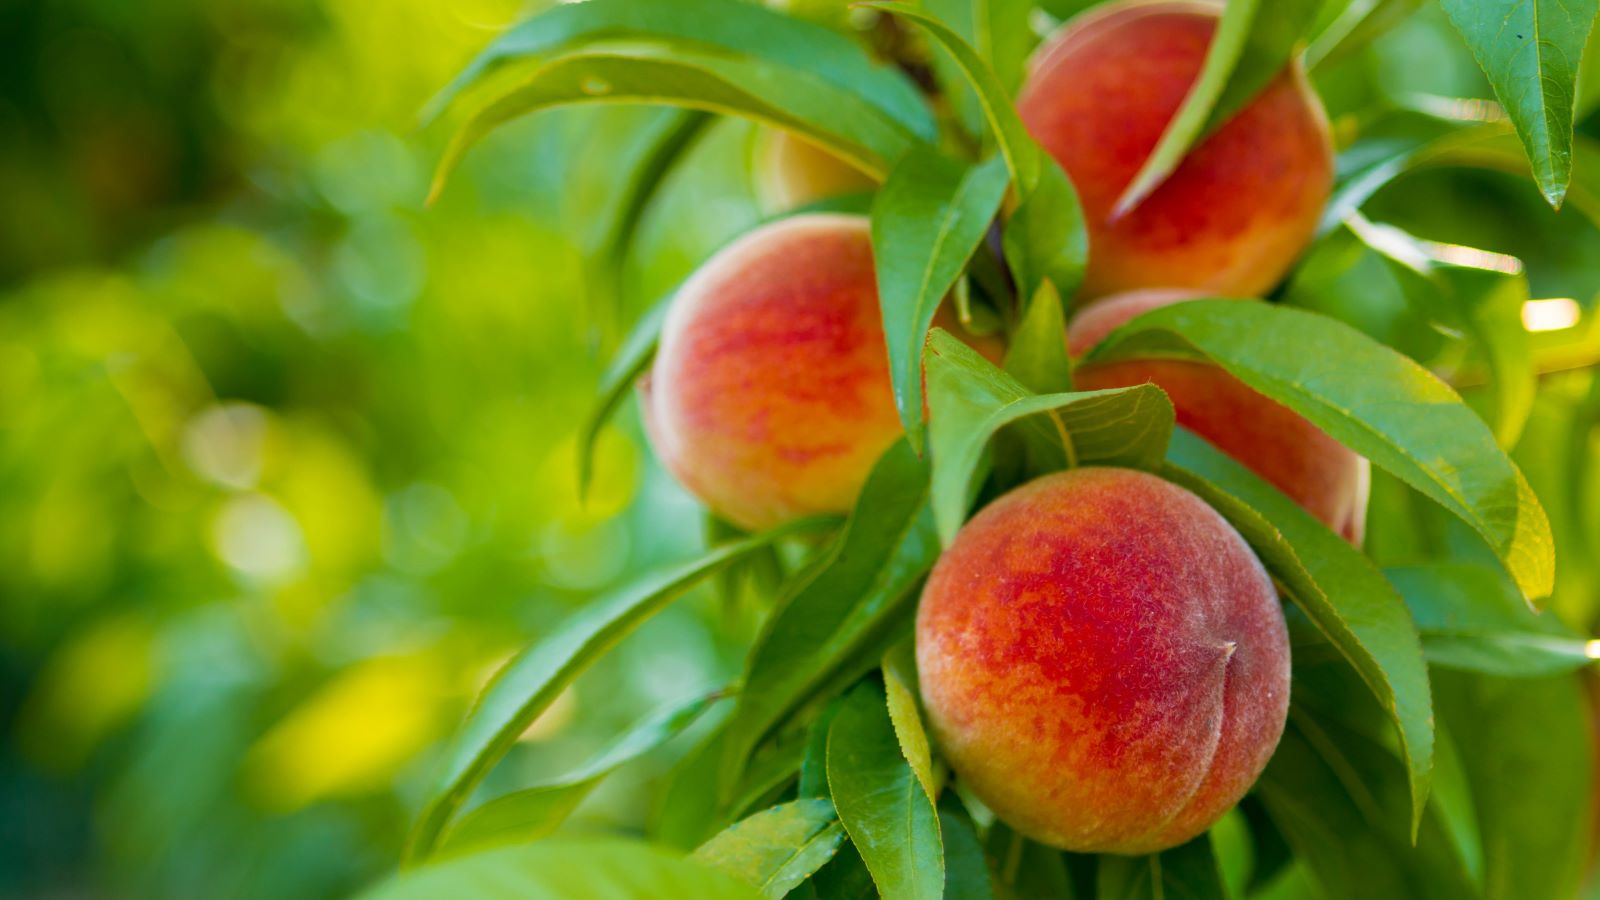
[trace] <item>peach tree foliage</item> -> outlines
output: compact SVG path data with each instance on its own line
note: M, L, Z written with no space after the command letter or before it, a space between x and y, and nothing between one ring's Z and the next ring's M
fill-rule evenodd
M1155 385L1077 392L1061 335L1091 247L1073 182L1026 131L1012 105L1041 22L1094 4L982 0L861 3L877 28L853 35L737 0L596 0L555 7L506 31L435 101L433 113L471 99L473 111L446 154L439 182L474 142L504 122L555 107L600 103L661 103L684 111L651 133L595 258L599 271L617 264L645 207L711 116L740 116L802 135L883 182L876 194L827 200L815 207L868 214L893 396L907 436L879 459L849 516L805 519L759 535L724 526L708 553L594 601L503 668L454 737L410 835L404 872L374 896L1247 897L1281 876L1322 896L1554 897L1571 895L1586 848L1589 753L1572 672L1586 663L1585 642L1537 610L1555 582L1552 532L1539 500L1506 451L1527 422L1536 359L1515 315L1528 290L1517 276L1418 265L1404 240L1361 217L1363 203L1391 180L1420 167L1479 166L1528 173L1545 197L1600 214L1600 154L1572 129L1578 58L1596 12L1593 0L1442 0L1506 110L1502 120L1375 107L1341 149L1336 186L1313 247L1271 303L1200 300L1139 315L1089 352L1088 364L1150 354L1214 365L1317 426L1394 479L1428 527L1450 528L1463 553L1384 569L1262 479L1175 423L1172 404ZM1235 815L1184 846L1143 857L1068 854L1028 840L969 801L924 729L909 635L922 581L968 516L1004 491L1038 474L1097 462L1144 470L1192 490L1223 514L1262 560L1286 602L1294 668L1290 722L1269 766ZM575 677L647 618L697 586L750 576L771 604L738 683L642 720L583 765L498 797L476 790L517 738ZM1130 210L1161 185L1193 147L1250 100L1297 53L1313 64L1348 56L1414 11L1415 0L1229 0L1195 86L1117 206ZM607 774L701 722L700 739L673 771L650 842L548 837ZM1472 406L1419 360L1425 340L1384 331L1354 310L1372 296L1456 336L1486 373ZM583 431L583 483L594 438L651 363L665 300L620 344ZM930 325L943 298L1004 323L1011 348L1001 368ZM1315 263L1332 252L1364 263L1325 274ZM920 65L887 65L884 34Z

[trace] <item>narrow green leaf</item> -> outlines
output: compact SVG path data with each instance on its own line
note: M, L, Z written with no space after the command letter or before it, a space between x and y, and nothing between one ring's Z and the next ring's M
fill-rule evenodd
M870 679L861 683L851 692L830 728L827 753L830 790L839 816L885 900L935 900L943 896L944 878L943 848L936 809L903 755L888 713L884 690Z
M1035 445L1053 448L1058 468L1089 462L1158 469L1175 418L1164 392L1154 385L1086 392L1032 395L1017 381L944 332L936 329L928 342L926 360L930 414L930 453L932 460L932 505L941 538L947 545L965 519L973 476L991 437L1003 427L1020 422Z
M807 519L755 537L716 548L695 561L663 571L577 611L545 638L508 662L485 691L446 751L443 775L412 830L406 852L408 861L426 856L457 809L527 727L577 675L649 617L716 572L776 540L791 535L821 530L831 520Z
M1461 759L1470 781L1483 838L1485 900L1577 896L1590 852L1594 775L1588 704L1579 681L1569 674L1530 679L1506 679L1452 672L1437 676L1441 715L1463 748Z
M1577 79L1581 57L1600 4L1593 0L1441 0L1441 5L1483 69L1523 142L1539 188L1553 207L1561 207L1572 170L1573 122Z
M594 900L754 900L760 896L754 888L730 876L654 846L616 838L556 838L529 845L501 848L414 869L391 878L359 896L365 900L435 900L442 897L473 898L477 900L571 900L579 897Z
M831 802L825 799L801 799L759 812L734 824L697 849L690 859L731 874L759 889L762 896L773 900L784 896L808 878L832 858L845 836Z
M872 208L871 231L875 269L896 405L913 447L920 452L923 434L922 349L936 311L983 240L1009 185L1007 172L999 158L968 168L927 145L912 149L900 161L877 196Z
M882 667L890 719L904 757L931 801L939 794L935 778L931 747L923 724L919 703L920 694L912 640L906 640L897 644L883 658Z
M586 496L592 481L595 448L601 431L620 406L637 380L651 365L657 349L661 328L672 298L670 294L652 305L634 326L602 373L595 403L580 425L577 438L578 491L580 497Z
M994 70L1001 85L1009 96L1014 96L1022 83L1027 60L1037 41L1030 22L1034 4L1028 0L971 0L975 30L973 44L982 59Z
M1072 390L1071 364L1064 338L1066 328L1061 296L1052 282L1045 280L1027 303L1018 327L1011 334L1003 368L1031 392L1039 394L1062 393Z
M695 721L724 695L717 693L655 713L640 722L579 768L562 776L488 801L467 813L445 834L438 854L454 856L497 844L530 842L551 834L581 801L612 771L664 744Z
M1199 494L1227 517L1253 547L1296 604L1356 670L1396 728L1404 760L1411 800L1413 831L1420 826L1430 786L1432 767L1432 703L1427 671L1418 637L1403 601L1371 561L1294 502L1241 465L1182 428L1174 433L1169 452L1169 477Z
M585 3L558 5L505 31L431 101L423 118L432 118L466 89L481 82L488 73L516 60L545 58L599 41L632 40L665 40L709 47L776 63L829 82L837 89L858 95L919 137L931 140L938 135L931 112L911 81L891 66L874 62L857 44L827 28L737 0L589 0Z
M1203 136L1241 109L1287 65L1301 39L1314 20L1323 0L1228 0L1202 67L1182 106L1165 129L1159 142L1118 200L1111 215L1114 219L1131 211L1166 180Z
M1097 899L1105 900L1227 900L1228 895L1212 846L1209 834L1204 834L1183 845L1157 854L1133 857L1106 855L1100 859L1097 878Z
M1046 279L1065 295L1070 295L1080 284L1088 254L1087 230L1078 196L1069 178L1028 134L999 76L962 37L937 18L901 2L868 2L861 5L886 11L916 24L954 58L974 89L1002 156L1011 172L1018 204L1006 226L1002 244L1021 296L1032 297Z
M819 699L829 688L840 689L834 680L859 654L910 614L916 587L938 556L939 546L928 505L929 467L902 441L885 454L872 473L845 528L813 566L796 577L767 622L747 660L747 668L732 718L724 768L730 777L742 769L745 758L771 728L808 701Z
M1424 653L1430 661L1440 666L1514 677L1540 676L1574 670L1589 664L1588 641L1556 620L1551 613L1535 613L1523 603L1515 588L1496 570L1468 563L1437 563L1385 569L1385 574L1406 601L1421 637Z
M1141 315L1097 345L1086 358L1093 361L1151 353L1207 357L1251 387L1299 413L1321 429L1439 503L1479 533L1505 565L1529 600L1549 596L1553 582L1553 542L1547 517L1520 471L1497 445L1490 430L1451 388L1421 366L1341 323L1308 312L1271 304L1228 301L1197 301L1172 305Z
M1339 62L1366 48L1375 40L1395 27L1422 7L1424 0L1352 0L1335 20L1312 41L1306 51L1305 64L1309 70Z
M550 61L517 83L505 87L461 128L445 151L435 175L434 196L467 151L497 126L523 115L559 106L627 103L675 106L737 116L802 133L866 173L883 177L900 156L921 140L857 95L800 72L757 61L678 48L646 46L575 52Z

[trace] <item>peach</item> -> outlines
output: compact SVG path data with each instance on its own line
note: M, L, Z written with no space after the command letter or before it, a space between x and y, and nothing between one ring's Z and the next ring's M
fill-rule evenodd
M916 621L916 654L929 722L944 758L977 796L1014 829L1049 845L1079 852L1150 853L1183 843L1207 829L1243 796L1267 764L1285 725L1290 689L1290 650L1284 617L1270 578L1243 539L1222 517L1191 492L1152 475L1127 469L1082 468L1041 477L997 499L962 528L926 583Z
M763 209L773 213L802 206L829 198L873 190L878 185L871 177L838 157L810 142L787 131L770 129L758 134L753 163L756 194Z
M877 458L903 433L893 396L876 287L868 220L861 216L806 213L763 226L726 246L684 283L669 307L651 374L642 384L646 426L658 456L682 484L719 514L745 528L764 529L804 515L848 511ZM994 360L1003 352L997 340L973 340L977 349ZM942 308L934 323L956 332L954 316Z
M1369 463L1290 409L1259 393L1214 364L1186 360L1135 358L1082 366L1073 375L1078 390L1094 390L1154 383L1168 394L1180 423L1269 482L1355 545L1362 543L1370 479ZM1145 290L1108 297L1078 314L1068 327L1068 353L1079 357L1120 325L1146 311L1203 295L1181 290Z
M1088 299L1136 288L1156 286L1190 287L1221 295L1256 296L1276 285L1310 241L1333 184L1333 154L1326 114L1296 61L1238 113L1197 144L1163 184L1130 211L1114 216L1115 204L1150 155L1199 74L1220 13L1220 4L1159 0L1152 2L1113 2L1071 20L1035 53L1017 107L1029 131L1071 176L1083 203L1090 235L1090 260L1079 298Z

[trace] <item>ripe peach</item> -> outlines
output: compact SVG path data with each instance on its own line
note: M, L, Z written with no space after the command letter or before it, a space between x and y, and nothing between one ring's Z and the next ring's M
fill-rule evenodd
M974 793L1016 830L1052 846L1080 852L1149 853L1181 844L1205 830L1238 801L1263 770L1284 728L1290 691L1290 652L1285 621L1270 579L1241 536L1198 496L1152 475L1127 469L1081 468L1040 478L999 498L967 523L938 562L923 592L915 628L921 691L942 754Z
M1064 168L1077 187L1089 225L1090 259L1080 297L1087 299L1136 288L1155 286L1190 287L1221 295L1257 296L1276 285L1310 240L1333 185L1333 155L1326 114L1297 61L1236 115L1195 146L1167 180L1133 209L1114 219L1115 203L1150 155L1199 74L1218 19L1220 5L1182 0L1124 1L1102 6L1069 22L1036 53L1017 103L1027 129Z
M740 526L759 530L808 514L848 511L876 459L903 433L892 392L866 217L809 213L762 226L721 250L682 285L668 312L652 372L643 384L646 427L662 463L690 490L714 510ZM974 340L975 347L993 360L1003 352L996 340ZM935 324L958 333L954 316L942 308Z
M870 176L818 146L787 131L771 129L758 133L753 163L756 194L763 209L773 213L802 206L833 197L873 190L877 184Z
M1075 384L1082 391L1155 383L1167 393L1174 406L1178 422L1265 479L1357 546L1363 537L1370 478L1369 463L1288 408L1264 396L1213 364L1173 359L1134 359L1084 365L1075 372ZM1180 290L1148 290L1131 292L1104 299L1075 316L1068 329L1068 352L1075 357L1085 353L1114 329L1145 311L1202 295Z

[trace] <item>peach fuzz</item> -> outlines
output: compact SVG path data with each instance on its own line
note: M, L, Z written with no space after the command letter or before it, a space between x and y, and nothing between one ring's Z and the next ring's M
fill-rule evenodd
M1269 482L1358 547L1363 537L1370 480L1369 463L1290 409L1259 393L1214 364L1176 359L1133 358L1081 366L1073 375L1078 390L1094 390L1154 383L1168 394L1180 423ZM1121 324L1151 309L1202 296L1189 291L1145 290L1109 297L1087 308L1072 320L1067 335L1069 354L1081 356Z
M642 382L645 425L658 456L680 482L716 512L745 529L764 529L804 515L848 511L877 458L903 433L892 390L866 217L806 213L760 227L723 248L686 281L670 304L651 374ZM977 349L994 360L1003 352L997 340L973 340ZM942 308L935 324L959 334L954 317Z
M923 592L915 629L921 690L937 745L960 779L1003 820L1022 833L1055 847L1081 852L1150 853L1181 844L1206 830L1244 795L1266 765L1285 726L1290 688L1290 651L1283 613L1268 575L1239 534L1198 496L1152 475L1127 469L1083 468L1046 476L1002 496L966 524L936 565Z
M868 175L838 157L805 139L783 130L770 129L757 134L753 163L755 191L763 209L775 213L834 197L874 190L878 183Z
M1334 160L1326 113L1296 61L1235 116L1197 144L1163 184L1131 210L1114 219L1113 207L1153 150L1198 77L1220 14L1220 4L1159 0L1152 2L1114 2L1072 19L1037 51L1017 103L1027 129L1064 168L1078 189L1089 227L1090 259L1080 299L1151 286L1189 287L1221 295L1256 296L1275 286L1310 241L1332 188Z

